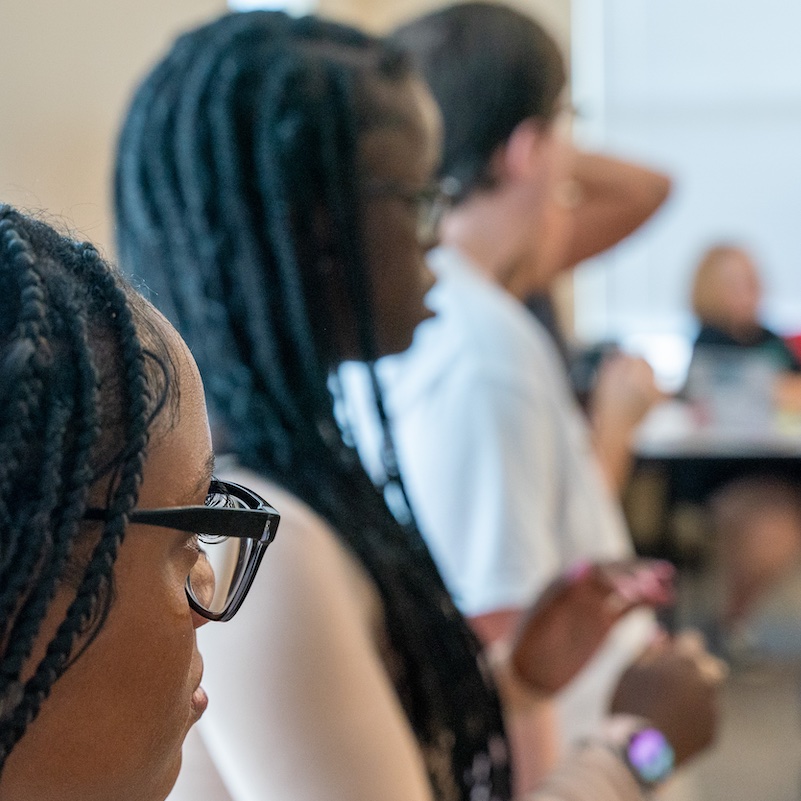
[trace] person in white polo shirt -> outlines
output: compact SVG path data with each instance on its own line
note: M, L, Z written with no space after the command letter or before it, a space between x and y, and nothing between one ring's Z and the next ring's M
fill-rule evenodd
M377 364L399 470L414 513L456 603L485 642L502 646L531 602L559 572L587 561L625 560L634 554L616 493L628 451L628 437L654 398L643 364L622 361L611 368L603 440L596 440L573 396L563 364L550 336L521 303L530 293L546 289L566 259L608 247L647 217L664 199L668 184L640 218L610 239L609 226L580 229L580 170L615 169L613 161L574 152L556 131L566 77L561 54L548 34L526 16L494 4L464 3L432 13L399 28L392 38L414 56L443 112L445 137L441 174L455 204L444 218L439 245L429 253L429 263L438 281L425 300L436 316L418 327L411 350ZM554 728L542 724L544 715L558 715L563 742L576 742L594 730L607 710L620 674L645 651L659 630L651 613L636 613L619 624L608 644L552 708L538 710L538 719L516 722L527 731L527 744ZM367 377L362 367L351 363L342 370L346 409L363 460L378 483L395 466L382 464L382 425L364 399ZM542 770L559 755L559 744L546 740L532 761L530 748L519 760ZM636 166L625 177L637 182Z

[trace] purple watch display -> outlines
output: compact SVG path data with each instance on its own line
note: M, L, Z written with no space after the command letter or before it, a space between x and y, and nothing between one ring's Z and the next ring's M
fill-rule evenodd
M628 765L640 782L646 786L652 786L663 782L673 771L675 759L674 752L664 735L658 729L646 727L634 732L631 736L625 749L624 757Z

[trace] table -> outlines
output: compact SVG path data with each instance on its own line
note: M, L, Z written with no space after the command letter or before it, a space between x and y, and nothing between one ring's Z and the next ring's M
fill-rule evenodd
M704 557L707 544L706 502L716 490L735 479L751 475L774 476L801 486L801 420L777 417L752 424L717 426L701 423L691 404L679 401L669 401L655 408L640 427L634 449L635 463L631 481L624 498L624 507L635 543L640 553L669 558L678 563L692 563Z

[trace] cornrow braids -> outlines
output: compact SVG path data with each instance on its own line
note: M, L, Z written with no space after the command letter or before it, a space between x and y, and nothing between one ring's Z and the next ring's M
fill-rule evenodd
M168 386L164 356L148 360L141 333L153 333L146 306L108 266L92 246L71 241L43 223L24 216L8 206L0 205L0 279L5 290L0 298L0 400L5 411L0 424L0 769L64 671L91 643L108 612L112 597L112 569L125 532L126 516L136 503L151 422ZM31 655L57 592L68 585L73 591L72 602L38 664L30 665ZM108 481L109 515L99 534L81 523L91 489L101 479ZM91 555L81 559L85 538Z
M384 601L389 635L403 668L397 691L424 753L436 798L470 798L477 763L487 764L495 799L510 797L509 771L503 729L499 701L481 661L479 645L451 601L410 513L402 524L393 515L338 424L334 411L336 319L323 287L334 276L345 289L359 347L369 365L376 359L369 279L361 228L359 140L370 127L392 124L371 88L408 79L408 60L396 48L351 29L311 17L295 20L278 11L232 14L182 36L136 92L119 139L115 187L118 245L122 264L146 284L156 305L175 322L193 351L205 382L213 422L240 463L281 485L320 514L373 577ZM378 385L374 380L378 408L387 433L388 493L404 498ZM450 769L443 778L441 753Z

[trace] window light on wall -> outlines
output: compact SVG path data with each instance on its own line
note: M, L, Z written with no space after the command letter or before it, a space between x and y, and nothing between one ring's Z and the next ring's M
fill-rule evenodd
M228 0L228 4L232 11L246 11L258 9L279 10L283 10L294 15L301 15L309 13L313 11L317 5L316 0Z

